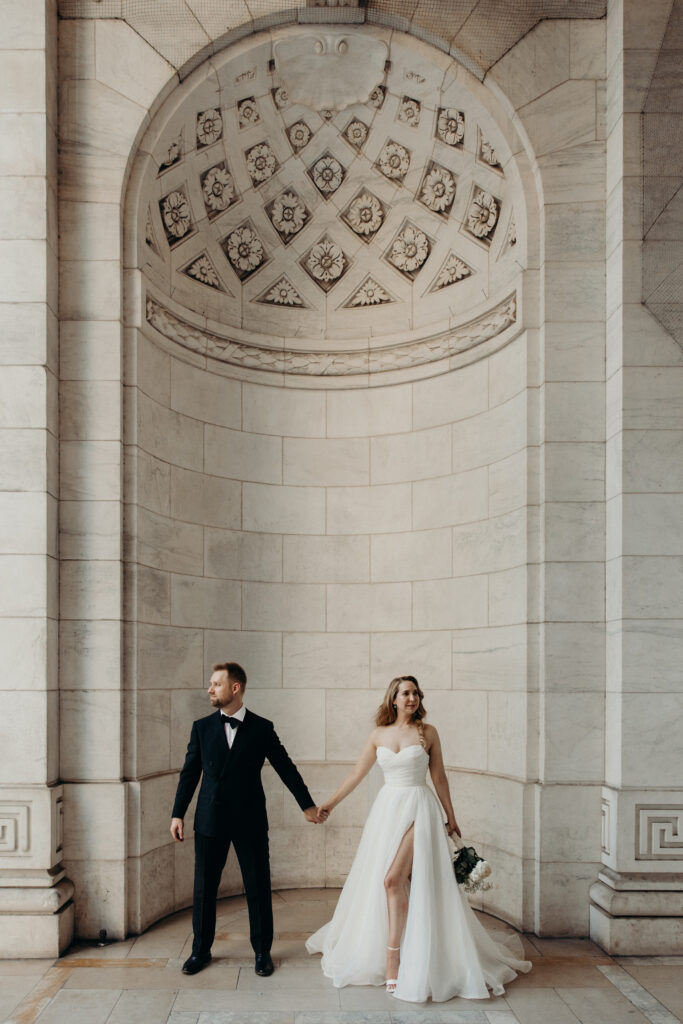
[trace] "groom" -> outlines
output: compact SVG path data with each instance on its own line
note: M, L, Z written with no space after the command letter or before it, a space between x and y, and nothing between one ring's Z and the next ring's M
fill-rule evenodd
M184 840L184 817L201 775L202 780L195 813L195 868L193 902L193 943L191 956L182 964L184 974L196 974L211 961L211 948L215 933L217 892L230 845L234 844L246 893L250 925L250 939L255 955L255 972L262 977L274 973L270 953L273 937L273 927L266 806L260 771L266 758L292 793L308 821L314 823L323 821L302 778L277 736L271 722L247 710L242 702L247 679L244 669L235 662L214 665L208 692L215 713L194 722L172 812L171 833L176 841Z

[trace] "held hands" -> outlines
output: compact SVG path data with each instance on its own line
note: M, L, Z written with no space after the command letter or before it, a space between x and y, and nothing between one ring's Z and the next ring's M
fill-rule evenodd
M184 826L183 819L177 818L172 818L170 829L171 834L176 841L182 842L184 839Z
M304 816L308 822L316 824L324 823L327 819L329 815L329 811L323 807L311 806L304 811Z

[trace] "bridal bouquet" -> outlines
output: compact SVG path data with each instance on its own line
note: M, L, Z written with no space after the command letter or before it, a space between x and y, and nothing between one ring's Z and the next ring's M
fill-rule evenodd
M460 848L456 848L453 863L455 877L458 884L463 885L465 892L472 893L489 890L493 886L485 880L491 875L491 867L484 859L477 854L474 847L462 845Z

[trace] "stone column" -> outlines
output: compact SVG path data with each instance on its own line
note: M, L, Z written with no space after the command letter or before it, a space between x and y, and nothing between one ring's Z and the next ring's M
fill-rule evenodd
M683 435L683 350L640 302L649 275L643 275L643 233L657 218L658 211L650 201L644 226L642 117L672 7L671 0L653 0L645 6L634 0L615 0L608 13L607 274L607 533L606 784L603 790L602 870L591 890L591 935L610 954L663 954L683 951L683 791L680 780L681 662L683 651L683 545L680 528L683 505L681 458ZM655 133L644 153L645 164L652 167L662 210L667 206L666 175L680 175L680 113L677 132ZM671 118L676 90L668 79L665 85L667 117ZM672 270L661 259L653 274L663 281Z
M56 128L57 16L55 0L6 0L1 4L3 85L0 103L0 338L0 643L4 653L0 709L0 956L54 957L70 943L73 927L72 885L62 867L61 819L62 791L59 780L57 661L58 576L57 549L57 307Z

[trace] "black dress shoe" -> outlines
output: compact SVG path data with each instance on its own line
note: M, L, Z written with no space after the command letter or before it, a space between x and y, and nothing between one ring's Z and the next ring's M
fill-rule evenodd
M260 976L266 977L272 975L274 968L270 953L255 954L255 973Z
M187 975L194 975L200 971L210 963L212 958L210 951L208 954L192 955L185 961L182 968L182 972Z

